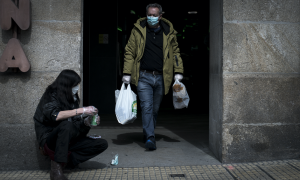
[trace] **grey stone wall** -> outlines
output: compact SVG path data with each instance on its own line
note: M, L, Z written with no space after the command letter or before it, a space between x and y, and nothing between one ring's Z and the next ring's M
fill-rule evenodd
M300 120L300 73L300 0L288 0L284 1L280 0L226 0L223 4L223 87L222 156L221 161L225 163L294 158L299 157L300 153Z
M44 169L49 168L49 161L39 154L35 134L33 116L38 103L45 89L58 75L64 69L72 69L82 76L81 67L81 60L82 4L81 0L31 0L32 16L31 28L25 31L21 31L18 35L25 53L30 61L31 67L30 71L26 73L14 73L8 72L4 73L0 73L0 92L1 96L0 105L0 147L0 170L39 169ZM2 30L0 33L0 55L6 46L8 41L12 36L12 32Z

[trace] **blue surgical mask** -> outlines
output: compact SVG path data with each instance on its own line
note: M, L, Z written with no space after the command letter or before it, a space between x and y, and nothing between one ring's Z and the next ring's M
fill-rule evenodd
M158 24L159 20L158 22L159 17L149 16L147 16L147 21L150 26L154 26Z

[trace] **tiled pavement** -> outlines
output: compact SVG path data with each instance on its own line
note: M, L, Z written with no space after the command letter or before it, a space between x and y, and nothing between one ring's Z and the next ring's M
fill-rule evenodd
M184 179L223 180L249 180L247 179L255 180L259 179L274 180L282 180L286 179L293 180L300 180L300 159L292 159L294 160L270 161L261 162L215 165L187 166L163 167L153 167L131 168L118 168L116 165L114 168L92 169L78 169L71 171L65 173L70 180L96 180L100 179L113 180L133 180L137 179L142 180L160 180L169 179L167 180L175 179L179 180ZM32 179L40 180L49 179L49 171L33 171L25 170L23 171L0 171L0 180L34 180ZM183 177L171 177L174 176L185 176Z

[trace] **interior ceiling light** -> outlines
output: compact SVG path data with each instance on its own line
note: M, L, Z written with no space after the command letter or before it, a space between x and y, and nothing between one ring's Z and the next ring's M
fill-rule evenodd
M166 13L164 12L163 10L162 14Z
M188 14L197 14L197 11L189 11Z

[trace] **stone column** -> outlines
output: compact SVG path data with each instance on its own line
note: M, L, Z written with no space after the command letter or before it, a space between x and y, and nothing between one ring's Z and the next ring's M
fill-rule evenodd
M217 159L221 159L222 155L222 129L223 107L223 78L222 74L223 70L222 71L223 57L222 55L223 49L223 0L210 0L210 68L209 73L210 71L209 80L209 147L213 152Z
M46 87L53 82L60 72L64 69L72 69L81 75L81 69L80 64L81 58L81 29L82 25L81 14L82 5L81 0L31 0L32 20L30 29L20 32L18 36L25 53L31 64L31 69L26 73L7 73L0 73L0 147L0 170L38 169L42 169L49 168L50 160L46 161L44 157L39 154L36 140L33 117L38 103ZM0 55L6 46L8 41L12 36L12 31L1 31L0 32Z
M224 0L223 5L223 96L222 134L222 156L220 160L225 163L234 162L286 159L299 157L300 153L300 35L300 0Z

